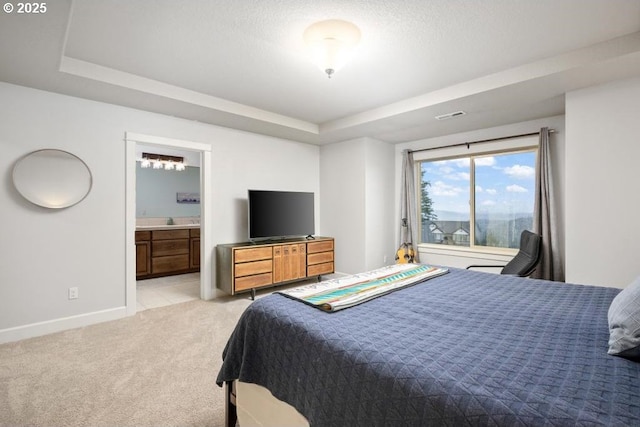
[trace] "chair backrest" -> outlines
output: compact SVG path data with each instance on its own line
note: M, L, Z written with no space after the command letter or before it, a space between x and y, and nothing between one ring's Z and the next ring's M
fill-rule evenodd
M501 272L501 274L517 275L517 276L524 277L529 276L535 269L541 258L541 246L542 240L540 235L525 230L521 233L520 246L519 251L513 259L505 266Z

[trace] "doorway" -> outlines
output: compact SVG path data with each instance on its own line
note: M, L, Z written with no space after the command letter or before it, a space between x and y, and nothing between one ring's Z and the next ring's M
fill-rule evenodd
M186 151L199 154L200 168L200 271L199 277L200 281L199 297L206 300L211 299L214 294L212 287L212 265L210 256L212 249L211 227L209 223L212 202L210 197L211 167L211 145L195 142L131 133L126 133L125 137L126 149L126 204L125 208L126 222L126 252L126 310L128 315L133 315L137 312L136 249L135 242L136 220L136 146L140 144L161 149Z
M181 150L140 143L136 143L136 288L137 311L200 299L200 265L201 261L200 240L200 173L201 155L199 151Z

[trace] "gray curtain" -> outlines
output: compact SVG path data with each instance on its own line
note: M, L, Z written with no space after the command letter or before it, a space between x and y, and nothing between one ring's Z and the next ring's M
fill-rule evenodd
M414 256L414 262L419 262L419 257L417 249L418 240L418 231L419 227L417 215L417 198L415 176L414 172L415 166L412 152L408 150L404 150L402 154L402 171L400 216L401 220L398 247L406 243L413 250Z
M532 278L536 278L557 281L564 281L564 274L562 262L559 251L558 234L554 204L551 191L552 187L551 165L549 141L550 137L549 129L545 127L540 130L539 150L536 165L536 181L533 226L533 232L542 236L542 260L531 276Z

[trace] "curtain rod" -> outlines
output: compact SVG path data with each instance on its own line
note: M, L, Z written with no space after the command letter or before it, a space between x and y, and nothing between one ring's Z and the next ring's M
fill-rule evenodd
M472 144L491 142L515 138L537 135L541 132L533 132L531 133L508 136L488 139L468 142L459 143L450 145L420 149L413 150L409 150L410 153L420 152L452 147L467 146L467 149ZM549 129L549 133L555 133L555 129Z

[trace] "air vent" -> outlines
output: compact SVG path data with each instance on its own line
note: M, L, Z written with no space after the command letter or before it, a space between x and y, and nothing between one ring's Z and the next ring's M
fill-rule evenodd
M453 112L441 115L435 117L436 120L444 120L449 119L467 114L463 111L455 111L457 112Z

